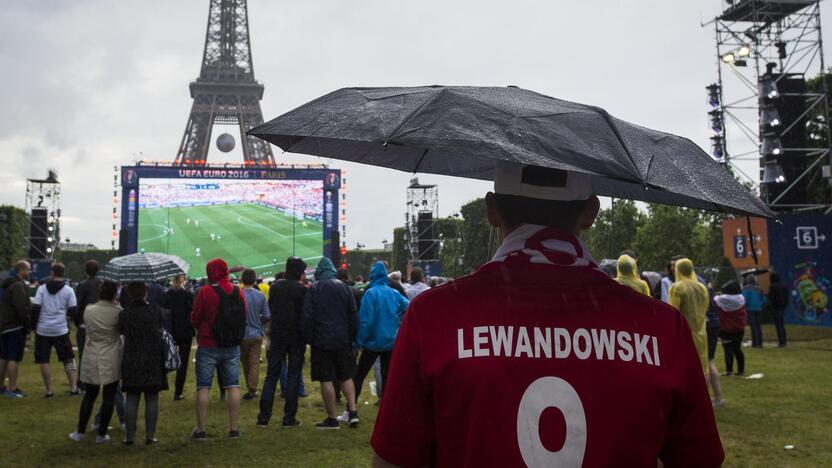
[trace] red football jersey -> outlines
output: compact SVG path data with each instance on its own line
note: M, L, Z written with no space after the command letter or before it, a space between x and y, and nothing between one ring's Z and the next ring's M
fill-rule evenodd
M712 467L722 464L723 452L699 359L685 318L671 307L617 283L593 266L561 266L556 253L552 258L559 264L531 264L523 255L487 264L474 274L419 295L411 304L399 332L371 444L376 453L388 462L404 466L656 466L657 457L668 467L681 466Z

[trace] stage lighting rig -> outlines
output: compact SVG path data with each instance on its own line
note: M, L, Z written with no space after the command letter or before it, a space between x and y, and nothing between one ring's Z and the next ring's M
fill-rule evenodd
M782 143L780 138L775 135L766 135L762 137L761 148L761 154L764 156L779 156L783 154L783 148Z
M709 105L713 108L718 108L720 104L721 99L720 98L720 89L719 84L714 83L707 86L706 88L708 92L708 101Z
M718 160L722 160L725 156L724 141L721 135L715 135L710 138L711 142L711 148L713 157Z
M718 109L714 109L708 113L710 117L711 128L715 133L721 134L723 127L723 119L722 112Z
M765 164L763 171L763 175L761 183L766 184L777 184L784 183L786 179L783 169L781 165L775 161L770 161Z
M768 74L760 79L758 86L758 90L761 100L773 100L779 98L780 94L776 83L773 77Z
M776 107L772 106L768 106L761 109L760 114L760 126L766 131L774 131L778 129L781 125L780 115Z

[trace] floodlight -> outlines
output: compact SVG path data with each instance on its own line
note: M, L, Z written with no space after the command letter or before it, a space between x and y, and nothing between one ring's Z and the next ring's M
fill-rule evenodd
M775 107L771 106L772 107L766 107L761 109L761 125L765 127L772 128L779 127L782 123L780 119L779 113Z
M780 97L779 90L775 81L773 77L769 75L766 75L759 80L758 84L758 88L759 96L766 99L771 100L776 99Z
M782 144L781 139L776 136L771 135L769 136L763 136L761 144L761 154L764 156L779 156L783 154L783 148Z
M751 50L750 46L746 45L742 45L737 51L737 55L740 57L747 57L751 54Z
M763 177L761 183L770 184L777 184L782 183L786 181L785 175L781 165L776 162L769 162L764 166Z

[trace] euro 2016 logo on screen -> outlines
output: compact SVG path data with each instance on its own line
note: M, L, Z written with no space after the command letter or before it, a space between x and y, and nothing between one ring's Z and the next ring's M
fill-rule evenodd
M138 180L138 176L137 172L131 169L129 169L124 171L123 179L124 181L124 185L128 186L132 186L137 184Z
M816 260L809 260L805 262L795 265L792 272L792 302L796 316L809 323L820 323L829 310L830 281L818 266Z

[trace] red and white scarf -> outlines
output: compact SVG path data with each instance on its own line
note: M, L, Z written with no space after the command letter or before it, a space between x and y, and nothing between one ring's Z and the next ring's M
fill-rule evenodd
M523 224L511 231L505 238L491 261L496 262L518 262L566 266L598 268L584 243L573 234L559 229L530 224Z

